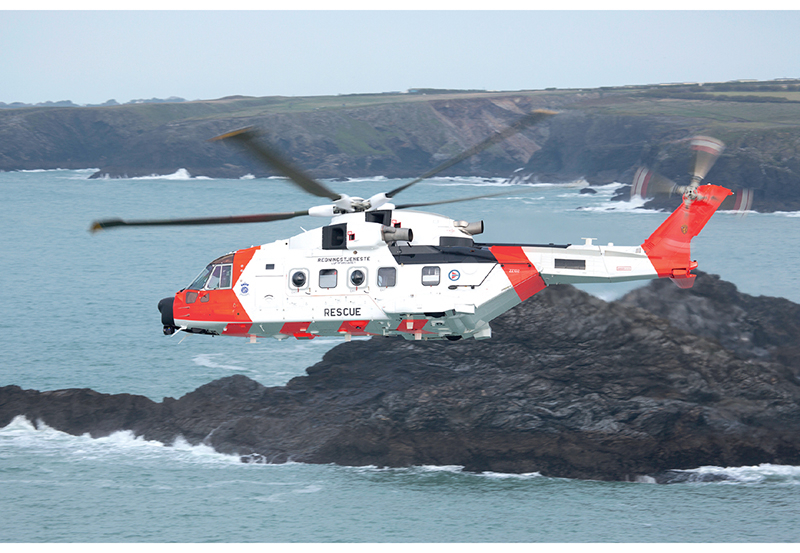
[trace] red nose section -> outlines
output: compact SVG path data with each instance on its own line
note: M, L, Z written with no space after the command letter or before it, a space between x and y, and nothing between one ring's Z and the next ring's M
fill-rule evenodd
M198 328L203 328L203 323L227 323L222 334L247 336L252 325L252 320L237 296L235 291L239 283L240 278L245 268L260 246L237 251L234 255L233 266L232 287L224 289L185 290L177 293L174 298L172 305L173 325L175 319L190 324L195 321ZM164 311L162 311L162 321L164 317Z

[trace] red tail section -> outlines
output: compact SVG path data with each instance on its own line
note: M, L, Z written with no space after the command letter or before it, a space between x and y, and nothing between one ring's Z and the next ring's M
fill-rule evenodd
M733 193L724 187L712 185L704 185L697 188L698 198L692 201L688 206L684 203L673 212L662 225L658 227L642 245L660 278L670 277L680 288L691 288L696 277L690 273L697 265L690 257L690 240L699 233L726 197Z

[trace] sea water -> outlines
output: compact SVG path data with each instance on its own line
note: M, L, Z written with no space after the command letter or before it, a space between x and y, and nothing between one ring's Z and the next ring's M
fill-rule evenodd
M298 464L252 465L204 447L146 441L123 431L102 439L68 435L19 417L0 431L0 542L800 542L800 467L765 465L754 467L696 467L688 482L668 485L570 480L530 474L467 473L454 466L425 466L396 469ZM157 400L180 396L209 381L241 373L268 386L280 386L322 358L340 340L282 341L184 335L162 336L157 302L187 285L209 261L232 250L277 240L326 223L310 217L265 224L195 227L113 229L93 235L87 231L92 220L104 218L167 218L293 211L324 203L281 179L206 180L184 172L141 179L88 180L92 170L0 173L0 287L2 295L0 384L35 389L89 388L106 393L135 393ZM642 209L638 202L611 202L618 185L601 186L597 195L579 194L582 185L506 185L502 180L438 178L405 190L398 202L422 202L507 191L507 195L425 209L469 221L485 220L484 242L537 243L580 243L588 236L598 244L639 245L667 215ZM717 273L749 294L781 296L800 302L800 219L797 213L733 215L719 212L693 244L693 256L705 272ZM404 181L376 178L326 183L338 192L365 197L399 186ZM638 284L583 286L585 290L609 301Z

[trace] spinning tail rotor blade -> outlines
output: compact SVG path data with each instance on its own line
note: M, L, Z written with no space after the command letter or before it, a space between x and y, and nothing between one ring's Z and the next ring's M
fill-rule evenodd
M727 197L722 203L719 208L721 210L727 210L736 212L739 215L744 216L748 211L752 210L754 197L754 191L749 189L738 189L734 191L733 195Z
M125 221L121 219L110 219L95 221L90 228L91 232L117 227L128 226L186 226L220 224L232 224L266 222L290 219L296 217L308 215L308 210L292 212L235 216L156 220L139 220Z
M646 167L640 167L634 175L633 183L631 189L631 197L651 198L658 195L671 195L677 193L682 193L682 189L672 180Z
M691 147L695 154L694 162L692 170L690 171L693 176L693 183L699 183L706 175L714 164L725 148L725 144L721 140L706 136L696 136L691 141Z
M292 165L258 139L258 134L251 126L220 135L211 139L211 141L224 140L230 140L242 147L257 158L290 179L304 190L316 196L328 198L335 201L342 197L324 185L310 177Z
M434 168L406 184L386 193L387 197L391 198L409 187L435 175L456 164L478 153L499 142L503 141L526 128L539 122L557 113L553 111L541 109L543 110L536 110L525 116L512 125L503 130L496 133L478 144Z

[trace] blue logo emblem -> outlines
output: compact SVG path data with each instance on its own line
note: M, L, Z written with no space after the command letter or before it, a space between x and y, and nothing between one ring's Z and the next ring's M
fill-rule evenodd
M240 293L243 295L247 295L249 292L249 284L245 282L242 282L240 286Z
M460 272L457 270L451 270L448 275L449 279L452 281L457 281L460 277Z

